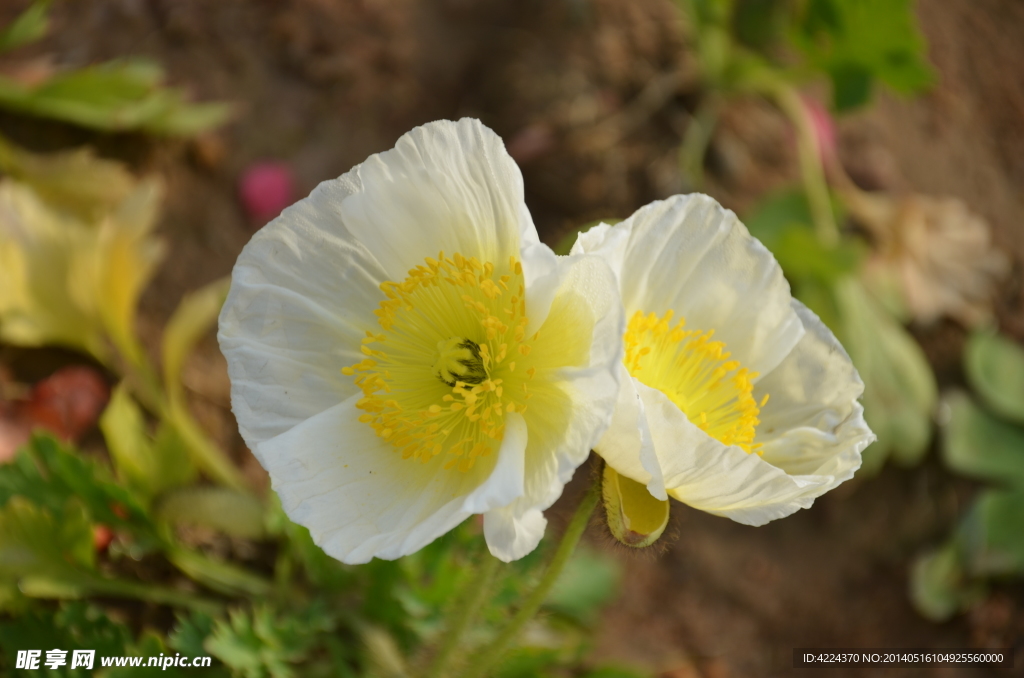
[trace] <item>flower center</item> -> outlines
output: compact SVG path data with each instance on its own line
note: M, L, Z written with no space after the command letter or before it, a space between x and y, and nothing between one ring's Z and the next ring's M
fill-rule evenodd
M382 333L367 332L361 349L366 358L341 370L354 377L364 396L356 404L363 413L359 420L372 426L380 437L389 441L406 457L426 463L441 455L446 469L470 470L478 458L488 456L501 444L506 413L525 412L531 395L529 384L537 369L529 355L537 333L526 342L525 290L521 265L513 256L501 271L493 264L455 254L449 258L442 253L411 270L404 282L383 282L380 287L386 297L375 312Z
M753 381L758 375L731 358L723 341L711 341L714 331L684 330L685 319L671 326L674 311L668 310L661 319L653 313L636 312L630 320L625 335L625 364L631 375L649 387L662 391L697 426L724 444L738 446L748 452L758 452L761 445L753 443L760 408L767 404L767 394L758 405L752 395Z

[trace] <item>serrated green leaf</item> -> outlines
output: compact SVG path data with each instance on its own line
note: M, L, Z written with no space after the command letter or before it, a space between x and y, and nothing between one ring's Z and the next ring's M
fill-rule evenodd
M250 494L220 487L187 487L169 493L160 502L157 508L157 517L166 522L204 525L233 536L254 539L262 538L265 532L265 510L262 504Z
M19 495L10 499L0 511L0 577L11 580L20 580L25 577L39 578L43 582L51 582L69 594L77 594L90 580L89 572L94 566L94 556L91 525L80 502L69 498L62 512L56 516Z
M990 332L976 332L969 337L965 350L965 370L969 381L989 407L1000 415L1020 424L1024 424L1024 349L1013 341Z
M49 25L48 13L51 0L36 0L9 25L0 32L0 53L5 52L35 41L42 37L47 32Z
M942 451L944 460L949 468L959 473L999 484L1008 484L1024 489L1024 430L993 417L972 402L969 396L963 393L954 393L944 398L943 404L949 420L944 426Z
M0 466L0 507L4 506L16 496L20 496L56 515L61 511L69 498L76 498L83 503L92 521L109 525L113 528L130 532L144 540L156 539L156 528L135 495L111 479L104 467L66 448L50 436L36 434L20 453L13 464Z

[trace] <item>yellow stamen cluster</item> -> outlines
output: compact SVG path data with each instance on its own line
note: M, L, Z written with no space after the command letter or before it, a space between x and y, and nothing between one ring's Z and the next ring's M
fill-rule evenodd
M690 421L724 444L738 446L748 452L758 452L761 445L753 443L760 410L767 401L767 394L759 405L752 396L754 379L759 375L731 359L724 342L711 340L715 331L685 330L685 319L672 326L673 311L669 310L660 319L656 314L637 311L630 320L625 335L625 365L632 375L647 386L660 390L681 409Z
M384 282L380 287L386 298L375 313L383 333L367 332L361 348L365 358L341 371L354 377L363 394L356 406L365 412L359 418L400 451L403 457L426 462L443 455L445 469L470 470L478 459L496 451L504 432L504 417L509 412L525 412L531 394L528 385L536 370L529 365L530 344L525 343L527 322L522 266L513 256L500 274L494 264L456 254L448 258L443 252L411 270L404 282Z

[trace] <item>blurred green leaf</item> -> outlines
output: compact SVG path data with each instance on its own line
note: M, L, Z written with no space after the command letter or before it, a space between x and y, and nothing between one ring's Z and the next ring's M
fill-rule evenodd
M139 130L156 134L179 135L192 135L225 122L232 112L227 104L189 104L180 90L163 86L163 71L156 63L140 59L111 62L57 74L38 85L30 86L0 75L0 106L29 114L58 119L90 128L106 131Z
M212 630L203 645L206 651L229 666L235 675L247 678L291 678L298 675L295 665L303 660L316 645L323 642L323 636L334 631L336 622L325 606L314 604L292 614L278 614L267 605L260 605L249 611L237 609L231 611L228 620L218 620L213 623Z
M167 545L166 550L167 558L179 569L193 579L212 589L228 595L261 598L268 596L271 591L271 584L263 578L239 566L227 561L214 560L198 552L183 548Z
M621 569L618 562L609 557L585 548L580 548L573 555L551 590L545 606L566 615L575 620L586 625L594 623L602 607L611 601L617 593L621 575Z
M832 80L834 104L837 110L847 110L864 104L869 100L873 81L877 79L901 93L915 93L927 88L934 80L934 74L926 59L925 42L917 26L911 0L809 0L801 5L796 16L792 39L813 66L829 74Z
M160 500L156 511L157 517L163 521L207 526L233 536L252 539L258 539L265 535L265 509L258 499L249 494L223 487L186 487L171 492Z
M188 455L186 447L174 428L166 423L162 424L155 440L148 435L142 410L132 398L124 384L119 384L115 389L99 423L119 475L132 486L148 497L153 497L168 489L189 483L196 476L196 469Z
M14 496L0 510L0 578L15 580L28 595L34 594L27 589L40 588L39 593L53 592L56 597L77 597L86 590L92 578L90 574L95 563L91 525L80 502L70 499L57 517L21 496Z
M978 392L987 405L998 414L1020 424L1024 424L1024 348L1012 341L993 333L983 331L974 333L969 337L965 350L965 369L969 382Z
M132 632L124 625L113 621L107 612L89 603L82 601L65 601L56 609L29 610L12 620L0 620L0 672L4 675L30 676L38 675L40 671L16 671L4 673L3 668L13 669L13 665L4 667L4 661L13 663L17 650L58 648L68 651L68 660L74 650L96 650L96 656L122 656L131 645ZM55 670L46 670L46 675L70 678L87 678L95 673L80 666L72 670L68 664ZM98 667L98 659L93 668Z
M960 526L959 535L965 549L968 569L974 576L989 576L1013 574L1019 576L1024 573L1024 490L1002 490L988 489L979 495Z
M50 205L67 211L88 223L94 222L113 209L131 193L135 185L135 180L122 163L97 157L92 149L88 148L45 154L37 154L21 148L0 136L0 170L17 180L28 185Z
M1010 484L1024 489L1024 429L1016 427L993 417L972 402L968 395L958 392L945 397L943 403L948 415L948 422L944 425L942 451L945 462L950 469L965 475L1001 484Z
M36 0L9 25L0 32L0 53L5 52L35 41L42 37L48 29L49 23L48 13L51 0Z
M865 451L862 469L868 473L878 469L890 453L898 463L909 466L918 463L926 451L931 438L931 415L937 401L937 388L932 371L919 345L867 292L857 279L847 278L839 281L835 287L836 302L841 318L841 338L865 384L863 399L866 421L878 437L877 441Z
M964 570L959 549L953 540L937 549L918 557L913 563L910 580L910 597L914 606L922 616L934 621L944 621L977 600L984 594L979 584L970 581Z
M185 296L178 306L164 330L162 350L163 356L164 380L172 400L181 401L184 397L181 382L181 372L188 354L199 340L214 326L230 285L230 278L223 278Z
M516 648L508 653L502 660L499 667L494 671L495 678L553 678L560 674L554 670L562 662L562 653L559 649L539 648Z
M606 666L594 669L584 674L581 678L650 678L651 673L628 668L613 666Z
M140 537L156 539L156 528L134 494L112 480L104 467L64 447L49 435L35 435L11 464L0 466L0 508L18 495L51 512L60 512L69 498L76 498L83 503L93 521L106 524L116 529L129 531Z

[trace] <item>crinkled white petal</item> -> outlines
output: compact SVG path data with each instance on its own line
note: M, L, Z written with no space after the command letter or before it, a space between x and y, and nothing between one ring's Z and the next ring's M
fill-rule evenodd
M580 236L572 252L600 255L617 271L627 318L638 310L662 315L668 310L685 319L687 329L715 330L715 339L723 341L734 358L747 368L764 375L778 365L803 335L803 326L790 305L790 289L777 262L768 250L747 231L734 214L704 194L690 194L650 203L616 226L600 225Z
M296 522L309 528L314 541L333 557L351 564L365 563L374 557L392 559L413 553L462 522L471 513L463 508L473 482L480 482L473 474L449 473L401 457L390 443L378 437L373 429L357 419L362 412L355 407L359 394L302 422L285 433L260 443L252 450L269 474L286 513Z
M861 464L861 453L875 438L863 419L863 408L857 401L863 391L863 384L849 357L832 332L802 303L793 299L793 307L808 331L783 362L756 386L754 396L759 399L762 393L770 394L769 402L761 410L756 442L763 443L762 454L766 461L792 474L810 474L832 477L829 489L852 477Z
M360 342L367 330L380 331L373 313L381 301L380 282L404 280L409 269L442 251L498 262L520 254L520 246L541 247L524 199L521 174L498 136L475 119L440 121L418 127L399 139L394 149L373 156L338 179L322 182L309 197L284 210L283 214L259 231L244 249L234 269L231 290L220 317L219 338L232 382L232 404L243 438L251 448L356 393L352 378L341 376L340 368L361 360ZM545 314L534 313L531 320L541 323ZM543 262L543 251L532 257Z
M492 555L507 562L520 558L536 548L543 534L546 522L540 512L556 501L566 484L608 427L618 393L618 368L622 360L621 336L624 330L624 322L615 287L615 279L605 262L593 257L557 259L557 276L544 278L555 286L548 323L540 327L541 338L534 346L539 351L543 343L565 341L571 339L551 335L551 326L559 321L555 316L562 301L577 310L584 309L592 324L588 326L575 326L576 331L587 333L586 340L589 344L589 359L586 365L562 368L560 385L570 399L569 420L552 418L555 413L531 405L525 415L530 434L526 452L526 471L524 495L507 506L485 512L485 536Z
M645 415L644 404L637 391L636 383L624 365L620 365L620 388L613 417L608 429L593 449L619 473L647 486L652 495L661 500L667 499L661 467L656 455Z
M814 499L826 490L832 481L831 477L790 475L765 461L759 455L748 453L739 447L724 445L698 428L661 392L637 382L637 389L645 404L646 416L669 495L695 508L749 525L759 526L810 506Z
M440 249L449 255L455 252L485 260L502 261L520 252L520 243L539 242L533 222L525 206L522 177L518 167L506 151L501 138L477 120L465 118L457 122L437 121L417 128L402 136L392 150L372 156L340 179L362 187L337 205L337 216L356 240L365 244L389 274L402 280L409 269L422 264L425 256L435 256Z

